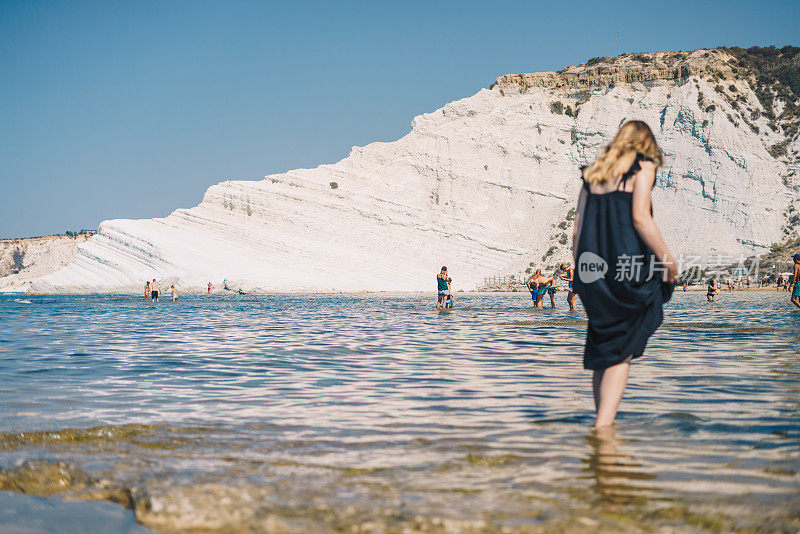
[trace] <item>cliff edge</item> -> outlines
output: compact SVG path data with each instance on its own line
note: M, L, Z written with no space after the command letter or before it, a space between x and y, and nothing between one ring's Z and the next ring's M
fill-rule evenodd
M489 88L414 119L410 133L395 142L354 147L349 156L338 163L266 176L262 181L225 181L208 189L200 205L156 219L105 221L99 234L80 246L69 266L36 280L31 289L40 292L139 292L145 280L158 277L194 290L210 282L239 291L280 291L433 290L434 275L444 263L450 268L456 289L475 289L491 276L519 275L538 267L548 270L569 257L573 210L580 185L578 167L592 161L625 120L640 119L650 124L666 157L653 194L655 217L675 254L753 256L796 233L800 146L798 142L798 48L722 49L623 55L616 58L596 58L557 72L504 75Z

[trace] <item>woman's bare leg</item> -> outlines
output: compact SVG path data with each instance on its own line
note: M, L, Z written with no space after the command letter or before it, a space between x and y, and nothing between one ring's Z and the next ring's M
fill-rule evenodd
M597 428L613 424L626 386L629 373L630 363L624 362L608 368L601 372L598 386L595 390L597 417L594 427Z
M600 394L600 386L603 376L604 370L594 370L592 383L593 387L593 393L596 411L599 410Z

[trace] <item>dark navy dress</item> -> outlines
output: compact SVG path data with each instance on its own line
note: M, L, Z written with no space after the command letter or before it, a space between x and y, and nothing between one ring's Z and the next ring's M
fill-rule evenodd
M642 355L649 338L660 325L663 319L662 305L671 297L673 286L662 282L661 272L657 270L651 276L652 252L635 230L632 213L632 193L623 191L626 180L638 171L642 157L638 157L629 171L622 179L618 190L603 194L593 194L585 181L583 186L587 193L577 251L577 260L574 287L584 306L588 317L588 328L584 356L584 369L601 370ZM603 275L598 274L604 260L607 269Z

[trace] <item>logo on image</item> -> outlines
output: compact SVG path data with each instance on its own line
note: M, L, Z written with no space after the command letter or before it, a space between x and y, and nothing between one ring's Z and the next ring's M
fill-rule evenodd
M604 277L608 270L608 265L605 260L596 254L589 252L583 252L579 257L577 265L578 276L582 283L588 284L596 281Z

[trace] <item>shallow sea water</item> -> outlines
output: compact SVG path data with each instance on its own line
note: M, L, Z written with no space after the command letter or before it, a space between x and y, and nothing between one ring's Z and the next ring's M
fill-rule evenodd
M430 295L352 295L182 296L178 303L147 304L133 296L0 296L0 490L71 499L107 499L133 509L137 521L155 530L218 529L286 532L352 532L729 531L799 531L800 499L800 311L789 304L787 292L723 292L713 304L698 292L677 292L643 358L635 360L616 429L594 434L590 374L581 367L586 315L567 311L563 293L557 294L558 309L531 310L528 294L456 294L454 310L435 311Z

